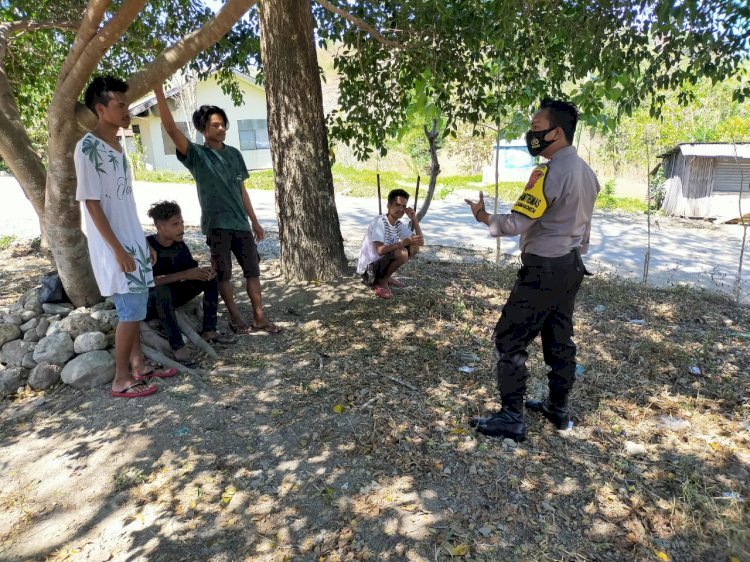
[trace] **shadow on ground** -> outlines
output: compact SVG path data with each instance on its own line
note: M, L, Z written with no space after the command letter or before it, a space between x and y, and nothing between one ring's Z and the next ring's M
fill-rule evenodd
M587 280L579 300L576 328L583 374L573 394L575 429L561 434L529 415L529 439L520 445L474 435L467 427L467 417L497 407L491 371L491 330L512 283L515 268L475 263L476 254L461 254L462 263L440 261L442 249L434 248L402 273L409 286L390 301L377 300L355 277L319 284L288 284L279 277L275 260L264 261L264 293L271 317L286 328L280 336L244 336L238 345L222 349L218 361L203 364L209 375L162 381L159 394L140 400L112 400L103 389L81 391L65 387L4 403L0 430L0 557L4 560L384 560L731 560L749 557L747 510L750 432L746 423L750 396L747 310L710 293L687 290L661 291L610 278ZM533 344L530 360L532 394L545 385L540 345ZM634 455L626 453L627 441L642 446ZM689 366L700 366L702 377L688 374Z

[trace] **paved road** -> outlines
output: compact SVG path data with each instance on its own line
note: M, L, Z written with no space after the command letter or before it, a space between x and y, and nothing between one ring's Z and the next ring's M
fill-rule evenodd
M661 217L652 225L651 254L649 268L649 283L662 286L684 283L702 286L713 290L732 291L736 281L743 228L737 225L713 225L703 222L670 219ZM591 248L586 260L589 269L614 273L629 278L642 279L647 243L647 223L645 215L624 215L608 213L596 213ZM434 201L423 225L428 244L493 251L497 241L487 235L487 229L476 224L463 201L465 195L476 197L476 192L454 194L444 201ZM31 238L39 235L38 223L32 208L13 178L0 177L0 193L3 199L0 208L0 235L12 234L19 238ZM146 211L153 202L164 199L179 201L185 221L190 225L199 225L200 211L194 186L186 184L156 184L137 182L134 189L140 217L144 225L150 224ZM377 211L377 200L337 196L337 204L343 237L349 245L356 246L361 239L368 222ZM273 191L250 191L251 198L264 228L276 231ZM519 254L517 239L502 238L501 253L512 255ZM743 302L750 303L750 279L742 283L741 293ZM750 278L750 269L748 265L743 273L743 278ZM508 205L500 205L501 210L508 210Z

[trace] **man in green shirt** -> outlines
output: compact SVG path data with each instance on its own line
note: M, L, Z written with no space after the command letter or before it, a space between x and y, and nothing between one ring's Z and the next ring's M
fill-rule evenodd
M219 292L231 316L229 327L237 333L249 333L256 330L277 333L281 330L263 315L259 261L255 240L264 240L264 232L257 219L243 182L249 176L241 153L235 148L224 144L228 123L225 111L215 106L201 106L192 116L194 126L205 137L205 145L198 145L188 140L176 125L166 100L162 87L157 87L155 91L159 113L165 130L175 144L178 160L186 166L196 181L202 213L201 222L202 232L206 235L214 269L217 273ZM246 290L252 304L254 319L250 325L245 322L234 300L231 278L231 254L234 254L246 277Z

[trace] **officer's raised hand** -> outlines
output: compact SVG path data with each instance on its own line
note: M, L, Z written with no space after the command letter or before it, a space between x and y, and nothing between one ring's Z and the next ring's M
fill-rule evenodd
M479 193L479 201L476 203L466 198L465 201L470 207L471 211L474 216L475 220L487 224L489 220L490 215L486 212L485 208L485 204L482 190Z

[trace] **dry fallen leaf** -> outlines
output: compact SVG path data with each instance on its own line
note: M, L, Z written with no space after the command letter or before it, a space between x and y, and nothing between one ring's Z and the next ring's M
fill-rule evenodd
M449 551L452 556L464 556L468 555L469 551L469 546L464 543L452 547Z

